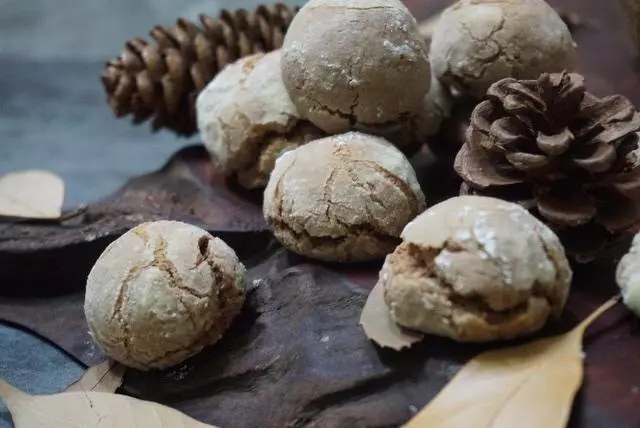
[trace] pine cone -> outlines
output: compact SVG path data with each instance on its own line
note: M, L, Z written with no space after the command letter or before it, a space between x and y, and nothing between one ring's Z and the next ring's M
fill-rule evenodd
M455 160L455 169L464 181L461 192L497 197L522 204L555 230L569 253L578 261L589 261L612 240L640 220L640 211L636 203L640 197L640 167L637 132L640 128L640 116L630 101L621 96L596 97L585 91L584 78L575 73L544 74L537 80L504 79L494 84L488 91L486 100L477 105L472 114L465 142Z
M108 62L102 76L102 80L110 106L117 118L132 114L134 123L140 124L153 116L152 127L154 132L164 127L186 137L196 132L195 97L223 67L239 58L259 52L267 52L280 48L286 31L299 7L291 8L278 2L273 6L259 6L252 14L242 9L232 12L223 9L217 20L205 15L200 15L201 27L181 18L174 27L168 28L157 26L149 33L156 43L151 44L139 38L128 41L120 57Z

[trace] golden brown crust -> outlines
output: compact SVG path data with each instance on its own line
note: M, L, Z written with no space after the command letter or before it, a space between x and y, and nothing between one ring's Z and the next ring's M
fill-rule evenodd
M89 274L85 299L85 313L92 337L108 356L124 364L138 369L163 368L176 364L197 353L205 346L215 343L222 335L244 303L244 268L231 248L221 240L194 226L174 221L158 221L139 225L111 244L102 254Z
M543 0L490 0L486 1L460 0L445 10L434 31L430 48L430 55L433 72L440 80L462 92L477 98L482 98L491 84L503 78L534 79L544 72L559 72L573 69L576 64L576 49L570 31L557 12Z
M261 188L265 186L276 158L280 153L276 147L283 149L298 146L323 135L321 131L307 121L300 118L286 91L280 75L280 50L265 54L258 54L243 58L221 71L200 94L197 99L198 126L204 143L217 165L228 175L237 175L241 185L249 189Z
M399 235L406 223L424 209L424 199L413 170L407 159L392 145L383 139L356 132L348 133L320 139L286 153L278 159L270 180L265 191L264 206L264 215L277 237L285 247L310 257L328 261L361 261L381 258L397 245Z
M294 103L302 114L323 130L330 133L343 132L359 124L370 127L385 124L394 124L416 113L430 86L430 69L426 46L413 17L402 3L396 0L310 0L296 15L285 37L283 48L282 72L285 85Z
M561 312L567 297L572 276L569 265L558 239L549 229L518 205L483 197L465 196L450 199L427 210L407 226L402 234L403 242L386 260L380 275L380 281L385 289L385 300L394 319L398 324L425 332L446 336L459 341L477 342L511 338L531 333L539 329L551 318L557 318Z

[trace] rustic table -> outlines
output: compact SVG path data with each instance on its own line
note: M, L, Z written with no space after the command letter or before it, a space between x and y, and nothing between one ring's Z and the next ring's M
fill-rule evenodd
M94 201L115 190L128 178L158 167L177 149L193 141L179 140L167 133L151 135L146 127L131 127L126 121L113 119L106 105L97 77L102 69L101 51L92 46L92 57L67 55L62 59L55 56L20 54L19 49L12 50L0 44L0 139L0 172L30 167L42 167L61 173L68 185L67 206ZM622 307L604 316L587 337L586 382L577 400L571 424L575 426L604 427L640 427L640 330L637 322ZM81 372L81 363L91 363L97 356L89 345L62 339L44 324L77 310L80 295L62 296L64 302L51 311L44 300L25 301L3 300L0 304L0 319L24 322L24 314L42 309L42 315L34 314L32 322L21 323L62 346L66 354L34 338L7 328L0 328L0 375L30 392L53 392L68 383ZM585 76L591 91L599 95L620 93L640 106L640 66L624 33L620 14L614 2L599 0L555 0L550 3L569 12L575 12L586 25L575 32L580 54L580 70ZM426 385L422 397L406 410L408 415L429 399L471 353L439 340L429 341L430 362L418 370L408 356L406 376L416 369ZM612 263L606 263L578 273L565 322L570 326L614 292L611 279ZM202 413L197 396L202 393L202 385L184 385L193 376L188 367L181 371L165 374L187 391L182 398L169 393L157 395L160 399L198 416ZM451 2L444 0L405 0L418 19L424 19ZM0 6L0 24L9 30L10 3ZM370 278L350 273L351 282L364 287L370 286ZM52 31L67 31L72 20L49 25ZM360 395L360 410L367 408L366 389L353 392ZM132 388L138 392L145 380L133 375ZM149 26L147 17L139 21L141 28L137 33L127 35L143 34ZM386 388L389 381L382 377L379 384L372 383L372 390ZM402 393L413 399L417 391L406 387ZM398 396L391 396L390 407L398 406ZM349 408L341 407L336 414L349 415ZM128 31L135 27L136 21L128 17ZM22 18L36 16L20 8ZM326 405L336 405L341 398L336 396ZM110 14L118 15L120 9L113 7ZM70 327L80 331L80 322ZM38 43L27 44L31 50ZM9 308L19 308L9 315ZM393 357L383 354L381 360Z

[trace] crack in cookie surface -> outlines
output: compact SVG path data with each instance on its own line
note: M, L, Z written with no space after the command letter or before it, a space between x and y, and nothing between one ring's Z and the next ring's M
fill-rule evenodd
M538 299L551 310L553 305L544 289L537 282L533 284L530 291L525 299L503 310L495 310L486 302L486 297L477 292L462 295L442 276L437 273L435 260L443 251L456 252L463 252L468 251L448 241L440 248L424 248L412 243L402 243L386 262L390 264L388 274L397 285L386 283L386 288L392 288L398 286L407 281L416 281L410 278L423 278L419 281L429 281L428 289L421 288L420 293L431 301L442 303L437 305L439 309L437 315L443 318L443 324L451 328L458 339L467 340L471 338L471 333L467 330L472 327L476 321L464 318L470 315L483 322L489 331L478 332L478 334L504 338L516 336L513 325L526 321L531 312L532 299ZM532 319L525 323L533 330L546 321L546 317L542 319ZM402 323L403 319L401 314L396 313L396 322ZM406 326L412 328L418 326Z

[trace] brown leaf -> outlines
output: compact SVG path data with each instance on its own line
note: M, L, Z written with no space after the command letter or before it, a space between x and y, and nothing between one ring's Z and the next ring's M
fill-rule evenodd
M85 391L104 392L111 393L116 391L122 383L126 367L109 359L101 363L88 368L83 375L64 390L66 392Z
M423 339L423 334L401 328L392 320L385 302L383 294L384 290L382 285L378 283L370 293L361 314L360 322L368 338L382 347L387 347L398 351L411 346Z
M10 173L0 176L0 215L4 217L48 219L60 217L64 196L64 183L60 177L53 173L42 170L25 170Z
M582 384L583 374L583 360L582 341L585 330L595 319L618 302L618 295L601 306L570 332L554 337L542 339L519 346L485 352L477 356L467 363L435 398L407 424L405 428L434 427L497 427L526 426L563 427L567 425L575 395Z
M60 428L105 426L124 427L139 427L168 426L177 428L182 427L211 427L187 416L176 410L153 402L141 400L128 396L103 392L65 392L52 395L32 396L17 389L0 379L0 396L9 410L16 428L27 427L51 427Z

